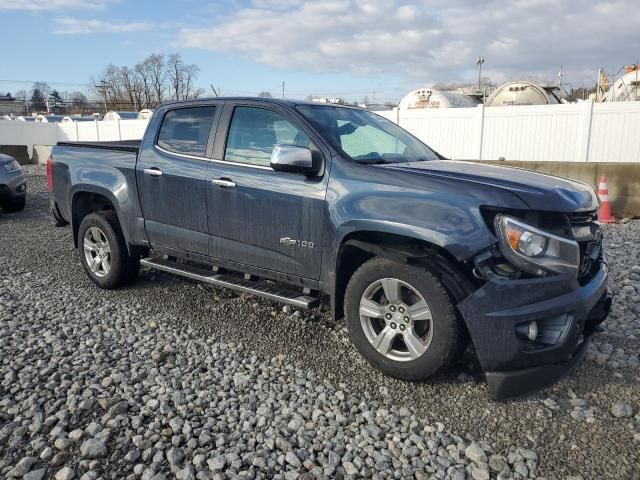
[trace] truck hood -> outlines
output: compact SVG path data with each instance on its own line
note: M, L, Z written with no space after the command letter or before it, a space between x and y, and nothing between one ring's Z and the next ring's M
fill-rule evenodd
M532 209L538 210L564 212L590 211L598 208L598 199L592 187L584 183L577 181L518 168L500 166L471 162L447 160L425 161L380 165L381 168L419 175L424 175L450 179L454 181L479 184L508 191L517 196Z

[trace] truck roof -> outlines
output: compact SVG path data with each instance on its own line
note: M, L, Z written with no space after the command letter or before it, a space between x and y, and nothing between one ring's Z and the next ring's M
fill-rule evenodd
M241 96L229 96L227 97L204 97L192 99L167 101L159 105L159 107L167 105L177 105L195 103L199 103L209 101L223 101L227 100L232 101L258 100L267 103L286 105L292 107L299 105L326 105L345 108L359 108L354 106L330 103L322 103L304 100L283 99L263 97Z

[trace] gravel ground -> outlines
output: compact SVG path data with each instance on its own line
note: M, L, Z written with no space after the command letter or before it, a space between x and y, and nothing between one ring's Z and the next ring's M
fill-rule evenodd
M472 363L441 374L431 381L419 384L387 379L364 363L349 343L344 326L331 321L326 308L303 313L269 302L143 269L136 284L114 292L95 289L82 270L67 228L55 228L47 212L48 198L42 166L28 166L30 194L25 212L0 215L0 477L73 479L120 478L164 479L285 478L558 478L640 478L640 221L608 227L608 251L616 300L606 332L596 337L583 364L565 381L540 393L513 402L491 402L482 375Z

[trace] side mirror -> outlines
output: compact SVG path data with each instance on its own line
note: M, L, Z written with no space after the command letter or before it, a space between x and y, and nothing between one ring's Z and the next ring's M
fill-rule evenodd
M273 170L294 173L301 173L310 176L317 173L317 168L314 164L312 152L309 148L290 145L275 145L271 155L270 164Z

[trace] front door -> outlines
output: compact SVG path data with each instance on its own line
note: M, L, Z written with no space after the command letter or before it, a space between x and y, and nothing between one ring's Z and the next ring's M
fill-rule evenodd
M305 278L318 279L320 273L325 196L327 184L326 175L308 179L304 175L273 171L269 165L270 157L274 144L315 147L307 131L296 123L295 118L282 111L271 109L259 104L244 105L227 105L221 124L227 116L227 135L216 143L210 179L209 194L210 216L210 255L242 264Z
M213 142L212 125L215 125L217 107L209 104L205 106L197 106L167 110L162 117L157 138L152 145L146 145L141 150L141 155L137 167L139 193L148 239L153 247L165 247L183 252L197 253L204 255L208 255L208 230L207 189L211 166L210 160L207 156L208 146Z

